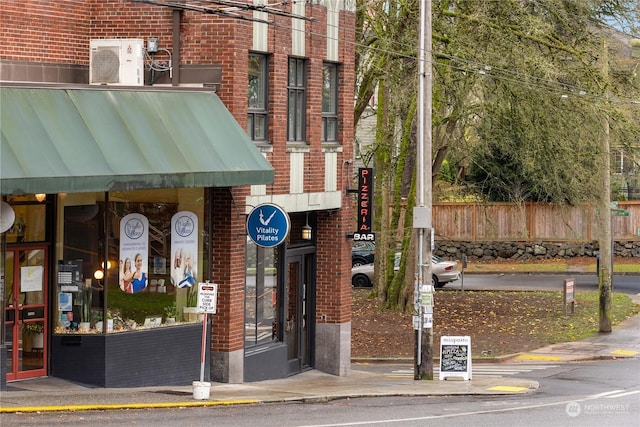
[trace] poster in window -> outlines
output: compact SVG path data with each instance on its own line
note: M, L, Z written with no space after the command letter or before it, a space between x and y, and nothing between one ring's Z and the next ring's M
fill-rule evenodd
M20 292L37 292L43 290L43 266L27 266L25 267L21 267L21 285Z
M171 281L173 285L179 288L189 288L199 281L197 280L198 240L198 219L195 213L187 211L180 211L173 215L171 222L171 246L172 250L171 263Z
M120 246L119 269L119 283L121 290L127 293L135 293L143 291L147 287L148 281L148 270L149 262L148 258L149 234L149 226L148 219L142 214L133 213L123 217L120 223Z

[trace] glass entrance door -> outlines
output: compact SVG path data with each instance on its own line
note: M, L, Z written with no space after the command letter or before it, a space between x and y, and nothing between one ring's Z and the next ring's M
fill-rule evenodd
M313 261L313 255L309 254L287 255L287 274L285 282L285 341L287 345L289 374L294 374L302 371L312 366L312 322L314 322L313 309L313 277L312 273Z
M47 302L48 252L45 247L13 247L7 249L5 259L5 336L7 351L7 381L36 377L46 375L47 345Z

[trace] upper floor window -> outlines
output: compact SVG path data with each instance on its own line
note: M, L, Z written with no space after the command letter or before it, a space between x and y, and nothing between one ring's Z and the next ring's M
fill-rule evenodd
M258 54L250 54L248 64L248 116L247 131L252 140L257 141L265 141L267 138L267 118L268 120L267 107L268 88L267 85L267 56Z
M323 64L322 104L322 133L321 137L322 141L327 141L332 142L337 141L338 129L338 85L337 74L338 70L336 64L328 63Z
M306 119L305 115L306 103L306 60L297 58L290 58L288 70L288 84L287 88L288 94L287 117L287 137L288 141L305 141L305 125Z

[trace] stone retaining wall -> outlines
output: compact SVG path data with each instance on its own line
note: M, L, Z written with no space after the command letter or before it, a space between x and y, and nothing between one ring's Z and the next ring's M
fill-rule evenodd
M587 256L596 257L599 252L598 242L577 243L565 242L558 243L550 242L473 242L451 241L437 241L435 254L446 259L459 259L466 254L468 260L478 260L487 261L504 259L519 260L567 258ZM640 264L640 241L621 241L614 244L614 257L636 257Z

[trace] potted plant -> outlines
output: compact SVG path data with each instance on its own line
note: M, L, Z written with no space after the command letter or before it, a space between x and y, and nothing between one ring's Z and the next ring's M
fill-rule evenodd
M172 305L164 307L165 317L166 315L166 321L165 319L166 324L171 324L175 323L176 320L178 315L178 311L175 301Z
M30 351L33 349L40 349L44 348L44 326L42 322L32 322L30 323L25 323L23 326L23 330L26 338L24 343L25 351Z
M197 305L197 286L192 286L188 288L187 295L187 305L183 309L183 316L185 321L190 322L196 322L198 319L198 313L196 305Z
M92 304L92 292L91 279L86 279L80 295L82 299L81 314L81 322L79 326L79 331L88 331L90 328L92 314L91 310Z
M102 309L93 311L93 316L96 332L102 332L103 328L103 313ZM113 331L113 321L112 316L110 311L107 311L107 332Z

